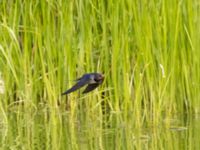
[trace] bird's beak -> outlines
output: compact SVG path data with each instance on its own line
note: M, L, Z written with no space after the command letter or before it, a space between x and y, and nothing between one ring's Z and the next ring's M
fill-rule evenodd
M103 74L100 79L103 81L105 77Z
M101 78L102 79L104 79L104 75L102 73Z

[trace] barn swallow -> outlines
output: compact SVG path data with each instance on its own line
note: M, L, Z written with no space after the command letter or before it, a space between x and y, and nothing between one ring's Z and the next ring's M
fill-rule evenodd
M104 79L104 75L100 73L87 73L89 74L84 74L80 79L79 77L76 81L78 82L75 85L68 90L61 94L63 95L68 94L75 91L76 90L77 90L86 85L88 85L84 91L83 90L83 94L86 93L87 93L93 90L99 86L101 83L102 85L102 83Z

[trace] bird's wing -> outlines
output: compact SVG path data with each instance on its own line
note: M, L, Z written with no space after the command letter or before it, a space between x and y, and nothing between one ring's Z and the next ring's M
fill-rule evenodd
M85 78L81 78L83 79L79 79L79 81L71 88L63 93L61 94L63 95L68 94L76 90L77 90L85 85L89 83L89 80Z
M95 84L88 84L88 85L84 91L83 92L83 93L87 93L93 90L99 86L99 84L97 83L93 83Z

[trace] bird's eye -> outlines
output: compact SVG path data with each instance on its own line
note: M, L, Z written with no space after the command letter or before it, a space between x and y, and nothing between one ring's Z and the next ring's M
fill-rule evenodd
M103 77L99 76L93 80L97 81L95 82L98 82L102 80L102 78Z
M97 82L100 80L97 78L93 79Z

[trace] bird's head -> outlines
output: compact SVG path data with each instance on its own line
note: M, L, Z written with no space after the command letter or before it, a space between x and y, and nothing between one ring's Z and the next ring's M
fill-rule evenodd
M100 73L97 73L94 78L95 81L100 84L102 83L104 79L104 75Z

